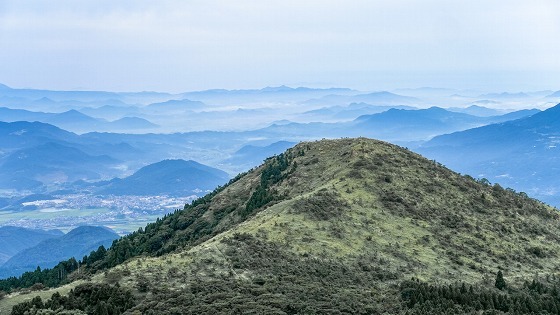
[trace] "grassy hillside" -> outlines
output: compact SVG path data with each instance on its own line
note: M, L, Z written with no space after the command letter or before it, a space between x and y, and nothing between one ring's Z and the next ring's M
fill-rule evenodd
M137 306L130 310L150 314L212 314L232 312L282 314L311 313L397 313L416 308L426 295L417 298L412 292L424 290L419 283L444 284L445 292L447 283L463 282L476 287L482 298L503 292L493 287L496 273L502 270L509 289L524 290L523 280L544 278L544 274L556 276L560 246L560 217L555 210L523 194L465 177L405 149L379 141L360 138L302 143L280 155L269 159L261 166L234 179L225 187L117 242L107 252L95 253L85 260L90 271L112 268L92 277L93 282L118 283L134 292ZM484 309L498 309L493 304ZM416 278L412 285L405 281Z

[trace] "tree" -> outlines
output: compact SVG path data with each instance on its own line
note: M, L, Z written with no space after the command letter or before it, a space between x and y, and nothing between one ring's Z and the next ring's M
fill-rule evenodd
M506 288L506 284L504 278L503 279L503 274L501 270L499 270L496 277L495 283L495 287L499 289L500 290L502 290Z

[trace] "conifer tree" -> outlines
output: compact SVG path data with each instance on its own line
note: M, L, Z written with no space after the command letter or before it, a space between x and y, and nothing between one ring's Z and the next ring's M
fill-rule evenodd
M503 277L503 274L501 270L499 270L496 277L495 283L495 287L501 290L505 289L506 285L505 281Z

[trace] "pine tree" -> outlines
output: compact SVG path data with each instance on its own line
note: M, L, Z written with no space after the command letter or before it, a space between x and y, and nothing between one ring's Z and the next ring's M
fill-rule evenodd
M506 284L504 278L503 279L503 274L501 270L499 270L496 277L495 283L495 287L499 289L499 290L503 290L506 288Z

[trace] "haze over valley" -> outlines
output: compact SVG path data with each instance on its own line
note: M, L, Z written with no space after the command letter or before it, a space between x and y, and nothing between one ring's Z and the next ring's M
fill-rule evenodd
M26 1L2 0L0 10L0 314L24 315L295 314L462 314L477 315L560 314L560 284L560 62L560 2L554 0L468 1L339 1L212 1Z
M521 125L526 129L537 127L547 130L550 143L544 144L553 164L555 153L554 138L558 128L552 108L560 98L550 91L506 93L429 88L403 89L393 91L365 92L342 88L317 89L301 87L270 87L254 90L213 90L176 94L149 92L129 93L16 89L2 86L0 97L3 101L0 141L2 145L0 160L1 213L0 224L43 229L63 229L67 231L81 224L106 225L124 235L228 182L229 178L259 165L265 158L280 153L301 141L346 137L369 137L389 141L433 157L440 163L453 165L456 169L477 178L483 177L557 205L559 186L547 179L555 177L554 168L538 169L547 160L542 160L529 171L521 162L488 169L485 165L501 164L500 145L483 142L484 154L478 149L472 150L476 157L464 160L457 142L436 152L434 145L443 135L460 132L485 126L496 128ZM136 125L125 130L114 126L107 132L109 120L118 121L126 118L152 121L158 124ZM521 144L518 137L511 137L526 154L539 154L541 140L530 138ZM511 159L513 147L508 146L506 159ZM61 111L47 113L45 109Z

